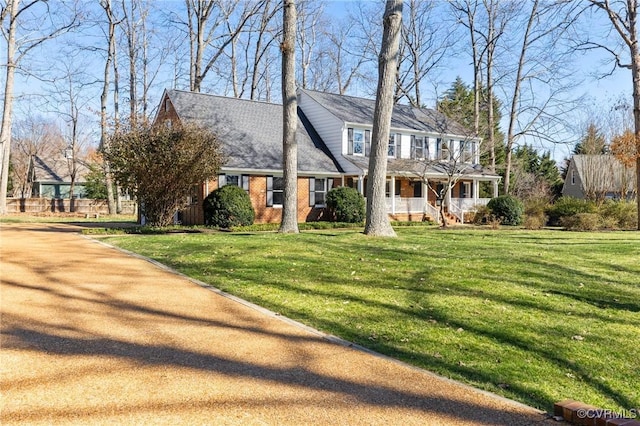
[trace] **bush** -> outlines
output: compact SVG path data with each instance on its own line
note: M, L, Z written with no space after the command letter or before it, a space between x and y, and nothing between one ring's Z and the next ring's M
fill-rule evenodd
M547 224L548 216L545 214L549 204L547 198L536 198L528 200L525 204L525 211L524 209L525 216L524 225L526 229L536 230L541 229Z
M629 202L608 200L599 209L599 213L603 226L608 229L637 229L637 204Z
M214 191L206 197L203 203L204 216L206 225L227 229L236 226L245 226L252 225L255 217L255 213L249 195L242 188L232 185L226 185Z
M561 218L560 222L562 226L571 231L591 231L599 229L601 225L600 218L598 214L594 213L578 213L571 216L566 216Z
M354 188L344 187L338 187L328 191L326 198L326 203L330 216L334 221L352 223L357 223L365 221L366 210L364 197Z
M596 204L590 201L570 197L560 197L547 211L549 218L549 224L552 226L562 225L562 219L566 217L573 216L580 213L595 213L597 210Z
M491 210L485 205L481 205L476 208L476 211L474 216L473 223L477 225L489 224L492 218Z
M499 219L501 224L514 226L522 224L523 219L524 207L521 201L514 197L507 195L492 198L487 205L493 216Z

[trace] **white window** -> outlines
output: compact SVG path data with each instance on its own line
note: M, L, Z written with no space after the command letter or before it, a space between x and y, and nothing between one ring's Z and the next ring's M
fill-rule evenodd
M423 159L428 157L428 138L412 135L411 138L411 159Z
M388 153L388 157L393 158L397 157L396 156L396 136L400 136L393 133L391 133L389 138Z
M370 154L370 144L371 134L370 130L357 129L353 128L348 128L348 143L347 154L367 156Z
M274 176L267 176L267 196L266 205L269 207L281 207L283 203L284 177Z
M474 151L475 151L474 147L475 143L470 141L460 141L460 147L462 155L462 161L466 163L473 163L474 161Z
M333 179L323 178L309 178L309 205L312 207L323 207L326 203L326 195L328 191L332 188L333 183Z
M364 131L360 130L354 130L353 141L353 154L356 155L364 155L365 151L365 142Z
M218 188L227 185L231 185L238 186L242 188L249 193L249 175L222 174L218 178Z

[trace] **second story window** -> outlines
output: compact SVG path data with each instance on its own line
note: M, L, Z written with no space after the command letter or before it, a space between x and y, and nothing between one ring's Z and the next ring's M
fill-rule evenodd
M428 155L428 139L424 137L412 135L411 138L411 158L420 160L426 158Z
M398 135L391 133L390 135L388 149L388 157L393 158L397 157L396 156L396 139Z
M348 145L347 154L360 155L365 155L370 147L370 131L366 131L361 129L348 128Z
M460 141L460 151L462 154L462 162L467 163L474 163L475 159L475 143L471 141Z

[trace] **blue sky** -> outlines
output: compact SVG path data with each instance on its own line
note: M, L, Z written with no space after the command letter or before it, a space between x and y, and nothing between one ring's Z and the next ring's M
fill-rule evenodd
M631 102L631 74L629 69L618 69L610 75L601 79L596 78L598 71L603 69L602 60L607 57L600 51L589 51L580 56L576 69L576 76L581 82L574 87L575 96L584 95L588 97L587 101L578 109L572 112L571 120L578 124L582 121L586 121L586 116L599 109L606 109L617 99L623 96ZM435 93L432 84L430 93L426 90L426 102L433 106L437 94L442 94L459 75L470 85L472 78L472 70L468 59L463 56L458 56L448 68L433 76L433 80L437 82ZM18 75L16 79L16 95L43 91L43 85L36 79ZM348 9L353 8L355 1L328 1L326 10L331 14L337 17L344 15ZM547 149L552 151L554 158L559 161L570 154L573 145L561 144L540 144L536 147ZM16 110L16 116L29 113L37 102L24 103L19 100ZM48 54L56 52L56 43L51 41L35 60L41 60L46 63ZM602 16L596 16L593 21L594 27L607 25L606 19ZM155 91L158 98L164 87L165 83L159 83ZM172 0L164 2L176 7L181 6L181 1ZM97 110L97 98L89 109ZM378 3L383 7L381 2L367 2L371 5ZM94 67L101 68L103 64L98 64ZM90 115L96 115L90 111L86 111ZM571 139L571 135L567 135L566 139ZM359 96L364 93L354 93Z

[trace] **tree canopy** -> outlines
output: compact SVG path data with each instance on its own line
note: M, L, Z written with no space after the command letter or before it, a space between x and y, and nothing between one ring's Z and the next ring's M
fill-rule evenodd
M177 126L156 126L140 125L133 128L119 131L110 136L109 149L104 152L105 159L110 163L112 172L119 185L139 200L142 213L151 226L165 226L171 224L175 213L186 204L185 194L189 193L193 186L201 184L217 174L222 163L222 156L218 139L211 131L191 125Z

